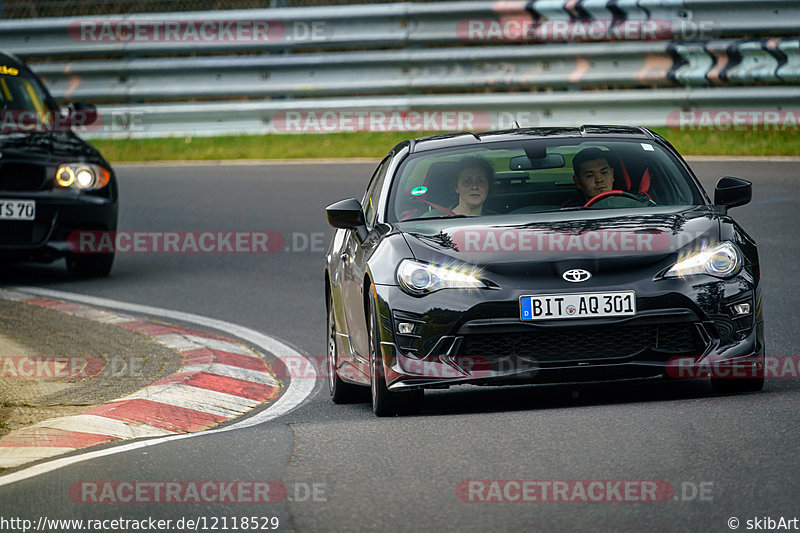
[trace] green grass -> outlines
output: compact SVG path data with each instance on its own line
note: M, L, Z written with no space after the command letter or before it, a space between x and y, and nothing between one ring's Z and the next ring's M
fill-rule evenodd
M783 132L746 130L742 131L712 131L708 130L688 131L682 131L676 128L652 128L658 133L664 137L683 155L720 155L795 156L800 155L800 131L787 131Z
M117 140L96 140L92 142L110 162L176 160L263 159L344 158L380 158L399 141L423 135L418 133L378 132L359 133L309 134L277 134L258 136L201 137ZM800 132L752 131L684 131L668 128L659 128L655 130L666 138L684 155L800 155Z

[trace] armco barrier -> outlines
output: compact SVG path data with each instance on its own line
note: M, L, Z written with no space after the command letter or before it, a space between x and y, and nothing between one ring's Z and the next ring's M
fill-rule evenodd
M27 58L61 101L96 101L104 118L103 126L84 132L89 137L235 134L286 131L335 131L325 111L348 109L352 119L337 114L338 129L418 129L416 125L450 127L448 119L416 116L415 112L482 111L477 124L500 128L517 120L523 125L574 124L609 121L665 126L671 113L699 108L785 109L797 105L797 82L800 75L800 0L541 0L513 1L412 3L41 19L0 21L0 48ZM412 115L391 119L391 110Z
M44 78L56 98L113 102L143 100L184 100L190 98L213 98L416 93L433 90L466 92L480 90L503 91L533 87L540 89L563 89L571 87L628 87L781 84L797 82L800 78L800 39L784 40L716 41L695 43L649 42L582 44L556 44L548 46L507 46L392 50L361 52L334 52L284 55L145 58L122 60L57 62L34 64L35 71Z
M160 137L174 135L206 136L232 134L303 133L325 133L363 131L443 131L464 130L479 131L514 127L515 123L524 126L578 125L582 123L634 124L652 126L680 126L680 113L695 109L749 109L756 113L775 109L777 101L781 107L800 111L800 87L729 88L718 87L709 89L675 89L604 91L591 93L568 91L545 93L509 93L391 96L374 97L282 100L262 100L235 102L160 103L103 107L107 129L92 132L86 137ZM794 125L788 124L795 131L799 130L796 118Z

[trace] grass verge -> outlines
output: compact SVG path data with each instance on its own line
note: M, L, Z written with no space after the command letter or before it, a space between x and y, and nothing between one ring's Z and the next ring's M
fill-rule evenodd
M266 159L339 158L381 158L395 144L405 139L425 135L412 132L364 132L359 133L307 134L277 134L258 136L191 137L149 139L109 140L97 140L91 141L110 162L176 160ZM669 128L654 129L670 141L682 155L712 155L791 156L800 155L800 131L783 132L773 131L711 131L707 130L685 131Z

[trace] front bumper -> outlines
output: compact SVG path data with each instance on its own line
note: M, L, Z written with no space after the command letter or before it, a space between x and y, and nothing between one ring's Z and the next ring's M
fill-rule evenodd
M411 297L396 286L376 286L381 320L381 345L388 386L392 390L415 388L443 388L458 384L492 385L589 381L668 376L678 361L684 371L689 361L701 366L711 360L718 368L727 361L737 365L759 364L764 355L764 334L758 285L751 272L743 270L742 274L729 281L706 277L643 282L633 287L637 295L637 315L633 317L555 320L532 323L520 321L518 298L526 294L555 293L563 289L530 291L520 290L443 291L421 298ZM752 303L749 316L734 316L733 305L746 301ZM401 334L397 328L400 322L416 324L413 334ZM590 290L620 290L616 287L594 287ZM679 377L689 377L697 374L682 372Z
M28 259L48 261L69 255L68 237L73 232L82 230L109 231L117 230L118 206L116 199L95 195L80 193L69 194L50 191L38 191L24 193L0 192L1 198L32 200L36 201L36 213L34 221L0 221L0 259Z

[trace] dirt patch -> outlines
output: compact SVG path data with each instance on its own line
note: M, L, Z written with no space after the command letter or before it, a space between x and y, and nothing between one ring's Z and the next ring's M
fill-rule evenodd
M93 406L133 393L160 378L176 372L182 364L181 354L157 343L147 336L120 327L66 314L62 312L19 302L0 300L0 436L47 419L81 413Z

